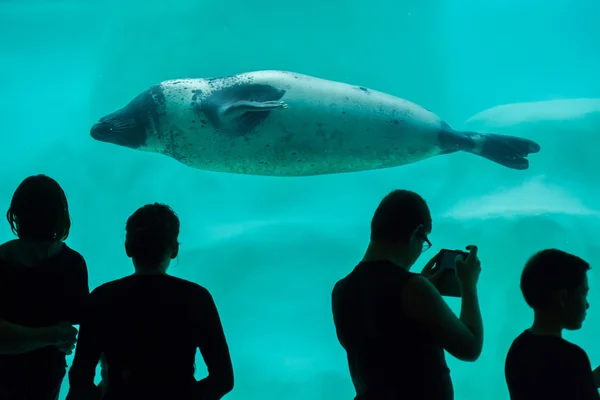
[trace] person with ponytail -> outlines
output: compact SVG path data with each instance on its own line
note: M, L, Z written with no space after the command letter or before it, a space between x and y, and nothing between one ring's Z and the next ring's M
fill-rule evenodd
M218 400L233 389L233 370L228 347L217 308L209 291L198 284L168 275L167 270L171 260L177 257L179 249L178 240L180 221L171 208L165 205L154 203L142 207L133 213L127 221L125 247L127 255L132 259L135 271L132 275L100 285L90 294L81 326L73 363L69 373L70 389L66 400L91 400L95 399L114 400L129 399ZM201 352L208 369L208 376L199 381L194 378L196 349ZM102 357L103 382L97 387L94 383L96 366Z

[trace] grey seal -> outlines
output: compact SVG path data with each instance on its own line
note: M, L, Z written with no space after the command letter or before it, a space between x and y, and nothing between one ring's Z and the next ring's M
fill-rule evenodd
M217 172L286 177L345 173L401 166L441 155L462 151L483 157L508 168L523 170L529 167L527 156L540 150L540 146L531 140L498 134L455 131L435 114L414 103L388 94L363 87L285 71L268 70L242 73L226 77L168 80L150 87L120 109L103 117L91 127L90 136L96 140L134 149L166 155L197 169Z

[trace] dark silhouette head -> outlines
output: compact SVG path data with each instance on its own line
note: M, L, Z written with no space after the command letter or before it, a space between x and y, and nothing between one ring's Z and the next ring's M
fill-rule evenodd
M177 256L179 248L178 238L180 226L180 221L172 209L166 205L156 203L143 206L134 212L126 222L126 240L125 244L127 255L132 258L136 269L141 272L165 272L171 260Z
M147 137L150 130L158 125L158 119L160 114L164 112L164 95L159 85L156 85L136 96L128 105L114 112L103 117L93 125L90 131L91 137L96 140L130 148L143 150L147 142Z
M43 242L64 241L69 235L71 223L66 195L60 185L53 179L44 175L34 175L23 180L14 193L7 214L7 218L12 230L20 239Z
M371 243L381 247L385 247L395 253L394 257L399 260L408 268L415 262L423 251L428 249L431 245L427 237L432 229L432 220L429 208L424 199L416 193L408 190L394 190L381 201L375 212L371 222Z
M546 249L535 254L528 260L522 272L520 286L526 302L533 309L537 316L541 315L557 324L557 328L572 330L580 329L586 316L586 312L589 307L587 300L588 288L587 272L590 268L589 264L581 258L557 249Z

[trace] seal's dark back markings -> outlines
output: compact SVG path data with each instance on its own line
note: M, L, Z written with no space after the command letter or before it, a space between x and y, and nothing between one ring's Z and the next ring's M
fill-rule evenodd
M139 96L136 104L131 104L137 111L137 120L138 124L143 126L146 130L150 128L152 124L157 127L160 123L160 119L166 115L165 96L161 85L154 85ZM159 139L163 137L161 132L157 132Z
M271 110L282 107L280 101L285 94L285 90L281 90L265 84L239 84L234 86L224 88L216 91L200 101L193 101L193 108L199 113L203 114L217 130L231 136L244 136L249 134L267 118Z

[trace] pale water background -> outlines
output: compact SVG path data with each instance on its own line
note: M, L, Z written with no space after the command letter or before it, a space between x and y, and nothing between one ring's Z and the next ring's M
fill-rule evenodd
M533 252L550 246L574 252L590 261L590 312L583 330L565 335L587 351L594 367L600 363L600 307L596 307L600 285L599 149L600 97L600 4L595 0L508 1L438 0L304 1L158 0L52 1L0 0L0 145L1 151L0 208L7 208L14 189L27 175L42 173L55 177L67 192L74 224L68 244L87 257L91 288L133 272L123 248L125 219L139 206L154 201L169 203L182 219L182 250L170 273L205 285L215 296L233 356L236 385L228 399L347 400L354 396L343 350L337 342L330 312L330 295L333 284L359 262L368 240L369 221L380 198L396 187L417 190L428 201L434 215L433 248L415 265L415 272L441 247L460 248L471 243L479 244L483 270L479 284L486 336L482 358L472 365L448 357L458 399L507 399L503 373L504 357L512 339L530 324L531 315L520 295L518 281L522 265ZM282 69L365 86L414 101L437 113L454 127L515 134L537 140L543 150L530 157L531 169L515 172L470 154L456 154L390 170L300 179L280 179L218 174L194 170L164 156L138 152L92 141L88 130L95 120L121 106L149 86L164 79L218 76L259 69ZM467 123L471 115L505 104L581 98L589 100L519 105L493 111ZM7 224L0 232L1 241L13 238ZM459 300L449 299L450 307L459 312ZM199 357L198 377L206 371ZM67 379L61 397L67 395Z

